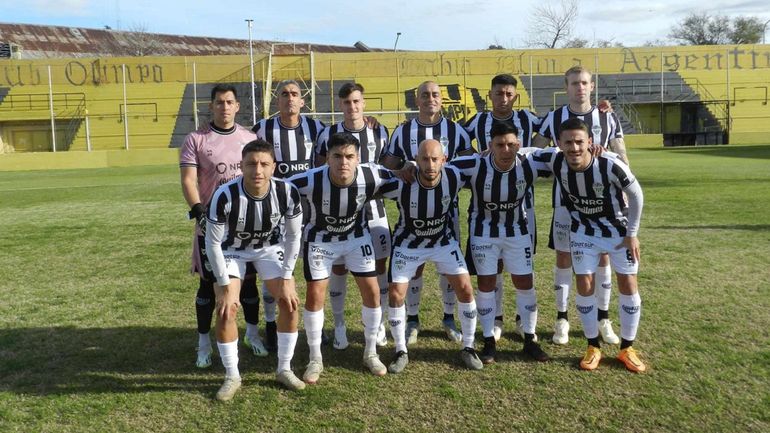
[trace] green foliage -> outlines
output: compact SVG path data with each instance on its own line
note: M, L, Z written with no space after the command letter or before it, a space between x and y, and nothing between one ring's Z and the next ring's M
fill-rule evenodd
M759 43L763 38L765 26L758 17L738 17L732 20L728 16L718 15L711 15L706 12L692 12L681 21L673 26L670 31L669 37L681 43L692 45L752 44Z
M350 289L347 315L351 345L344 353L324 347L326 369L319 383L300 394L282 390L273 380L276 358L257 359L242 349L240 365L245 385L231 404L219 404L212 399L224 375L217 356L211 370L194 369L196 337L193 305L197 281L187 273L192 229L181 194L176 166L90 170L0 173L0 243L2 247L0 321L0 431L5 432L427 431L600 431L604 432L721 431L761 432L770 430L767 389L770 385L770 265L770 203L770 146L721 146L679 149L629 149L631 165L645 191L640 284L644 306L637 347L651 368L647 375L632 375L613 359L618 348L605 346L601 368L589 374L576 367L586 345L574 309L570 344L562 347L549 344L555 317L552 284L553 253L546 248L550 210L550 181L537 183L539 251L535 261L540 317L538 333L553 361L545 364L528 363L520 354L521 342L513 335L514 291L506 283L506 331L498 346L499 361L477 373L463 369L458 347L444 338L440 325L442 309L434 268L428 268L421 317L423 326L417 346L410 348L410 365L403 374L374 378L360 366L363 342L358 295ZM300 375L308 356L305 336L301 333L293 365ZM392 344L380 352L386 362L392 355ZM615 295L609 314L617 318Z

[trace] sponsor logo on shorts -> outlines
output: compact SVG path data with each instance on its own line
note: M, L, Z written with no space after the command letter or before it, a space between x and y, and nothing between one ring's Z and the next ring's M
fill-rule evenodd
M593 305L583 306L578 305L577 307L576 305L577 310L582 314L590 314L594 307Z
M535 304L531 304L529 305L525 305L525 309L528 311L533 313L537 311L537 305Z
M573 248L588 249L592 249L594 245L590 242L585 242L571 241L570 243L570 247Z
M398 270L402 270L404 269L406 265L406 261L402 259L398 259L393 262L393 266Z
M488 315L488 314L492 313L493 309L494 308L483 308L477 310L479 315L484 316Z
M394 253L394 257L397 258L402 259L406 261L415 261L419 260L420 257L416 255L412 255L404 254L403 252L399 251L395 251Z
M329 258L334 256L334 252L333 252L322 247L314 244L310 244L311 249L311 253L315 253L318 258L329 257Z
M639 306L636 306L622 305L622 309L628 314L632 315L638 313L640 308Z
M583 251L579 251L572 250L572 258L577 264L582 263L584 256L584 255Z

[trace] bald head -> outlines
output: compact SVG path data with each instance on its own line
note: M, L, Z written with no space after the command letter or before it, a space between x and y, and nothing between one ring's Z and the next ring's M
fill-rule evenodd
M419 121L433 123L441 116L442 101L441 90L438 84L433 81L425 81L417 88L417 102L419 113Z
M446 160L442 145L439 141L432 139L426 139L420 143L416 160L418 167L418 176L422 184L429 186L437 184L440 179L441 171Z

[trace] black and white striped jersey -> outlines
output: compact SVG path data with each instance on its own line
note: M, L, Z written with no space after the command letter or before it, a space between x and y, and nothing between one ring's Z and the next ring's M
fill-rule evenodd
M571 216L571 232L582 233L589 236L606 237L626 237L628 223L627 214L628 206L622 191L637 181L628 167L616 154L606 152L601 156L593 158L591 163L585 170L578 172L571 169L565 160L564 154L559 149L551 147L533 152L534 168L550 170L554 176Z
M303 172L311 168L313 163L315 143L325 126L322 122L302 115L300 123L295 128L289 128L281 124L279 116L260 120L252 129L258 137L274 145L275 156L277 165L274 176L280 178L288 178L295 174Z
M602 113L596 106L592 106L591 110L585 113L576 113L570 110L568 104L548 113L545 117L541 125L539 132L543 136L552 140L554 145L558 147L558 142L561 124L570 118L578 118L584 121L588 126L593 143L602 145L605 149L608 148L610 140L623 137L622 127L615 113ZM564 200L561 198L560 191L554 182L552 193L552 206L564 206Z
M332 183L329 172L329 166L325 165L294 176L289 179L297 188L301 196L305 197L309 204L309 219L303 230L304 240L310 242L332 242L361 237L368 233L368 227L365 222L364 207L378 192L382 186L396 181L390 171L378 165L372 164L361 164L357 166L355 178L349 186L341 187Z
M563 122L571 118L578 118L584 121L588 127L594 144L599 144L606 148L608 147L610 140L623 137L622 127L615 113L602 113L596 106L592 106L591 110L585 113L576 113L569 109L569 105L565 105L557 109L548 113L543 120L538 131L541 135L552 140L557 147L560 131L560 127Z
M468 180L467 184L472 192L469 210L469 235L499 238L529 234L527 223L527 215L523 204L528 190L538 175L530 155L517 154L514 165L508 171L502 171L495 166L492 155L481 156L473 155L455 159L448 164L458 169Z
M459 191L464 185L466 180L457 168L446 165L442 170L440 182L434 187L425 187L417 180L409 184L399 181L387 185L381 189L382 196L396 201L399 212L399 218L393 232L393 245L408 248L422 248L447 245L453 240L459 241L454 230L454 224L452 220L453 207Z
M499 122L508 123L515 126L519 132L518 136L522 147L530 147L532 142L532 137L534 133L539 131L542 119L538 117L527 109L514 110L509 118L499 119L494 116L492 112L482 112L478 113L466 124L465 128L471 140L476 140L476 148L478 152L482 152L488 149L491 141L490 131L493 125Z
M207 216L208 224L223 226L224 230L221 247L223 251L232 250L240 251L248 248L255 249L263 246L278 244L281 240L281 232L279 226L283 218L291 219L302 215L299 192L293 185L285 181L273 178L270 182L270 189L266 196L261 198L253 197L244 189L243 178L239 177L219 187L212 197Z
M360 145L360 150L359 154L361 163L379 163L381 155L388 143L388 130L382 125L375 129L367 127L357 131L346 128L342 122L326 128L321 134L317 142L315 153L326 158L328 149L327 145L329 137L336 133L347 132L358 138ZM373 199L366 208L365 216L367 220L377 219L386 216L385 209L382 199Z
M385 155L391 155L406 161L414 161L418 152L419 143L427 139L435 139L441 143L448 160L454 159L458 154L472 149L468 134L461 125L442 116L440 121L432 125L423 124L416 118L404 124L399 125L395 130L385 151Z

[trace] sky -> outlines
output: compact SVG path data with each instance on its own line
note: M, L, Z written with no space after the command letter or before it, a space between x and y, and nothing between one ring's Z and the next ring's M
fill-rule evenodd
M96 28L109 27L124 30L143 28L148 32L248 39L248 29L245 19L254 19L252 34L253 39L352 46L358 40L371 47L393 49L399 32L397 47L404 50L468 50L485 49L493 43L508 48L524 48L529 26L528 16L539 4L558 4L558 0L390 0L386 1L364 0L295 0L291 2L230 0L222 2L187 0L0 0L0 22ZM763 22L770 20L770 11L767 0L648 0L578 0L581 7L574 36L591 41L607 40L621 43L625 46L638 46L652 40L666 40L671 27L693 10L730 16L758 16Z

